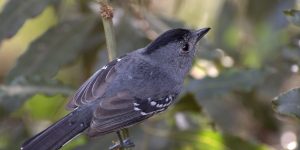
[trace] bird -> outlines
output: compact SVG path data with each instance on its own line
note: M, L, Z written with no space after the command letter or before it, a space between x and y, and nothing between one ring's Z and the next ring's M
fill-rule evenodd
M210 28L204 28L196 30L181 28L175 28L167 31L158 36L155 40L143 48L138 49L113 60L94 73L75 93L67 105L72 111L64 117L46 129L24 142L21 146L21 150L57 150L74 137L83 132L92 137L104 135L110 133L119 131L141 122L158 113L165 111L174 101L183 88L183 83L184 79L192 65L196 50L196 46L199 40L207 34Z

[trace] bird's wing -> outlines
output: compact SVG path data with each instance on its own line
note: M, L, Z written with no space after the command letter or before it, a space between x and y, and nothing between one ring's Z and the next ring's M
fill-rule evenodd
M155 114L163 111L167 109L170 104L172 104L176 96L177 95L168 95L164 97L161 97L142 99L128 95L128 92L120 92L115 96L104 100L99 103L95 112L94 113L94 117L92 122L91 127L88 132L89 135L92 136L104 134L118 130L140 122L141 121L150 117Z
M100 98L101 98L104 93L106 88L109 84L116 74L115 73L115 67L118 62L122 60L125 56L116 59L112 61L100 69L91 76L76 92L69 103L68 104L68 108L72 108L73 109L77 107L82 105L87 104Z

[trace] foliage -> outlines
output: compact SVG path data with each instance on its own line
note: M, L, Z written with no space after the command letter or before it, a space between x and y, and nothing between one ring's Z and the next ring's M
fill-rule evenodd
M273 105L275 109L279 114L286 115L297 118L300 118L300 111L299 113L300 107L299 102L300 92L298 87L297 89L293 89L288 91L289 92L283 93L274 99L276 100L273 101Z
M282 116L290 116L299 118L299 89L295 89L279 95L279 93L298 86L300 82L299 69L300 59L299 1L249 0L240 1L236 0L191 0L183 2L179 0L167 0L163 1L147 0L112 0L114 11L114 28L116 32L117 54L119 56L132 50L144 47L159 34L167 29L180 27L199 28L208 26L212 28L206 39L201 41L198 47L198 53L189 75L186 79L184 89L177 103L166 112L150 119L141 125L133 126L130 130L131 137L136 142L136 149L179 149L188 150L192 149L207 150L250 150L289 149L282 141L284 133L288 131L299 137L299 129L298 125L276 119L275 111ZM18 58L13 65L0 59L0 149L17 149L24 140L32 136L67 113L64 106L77 88L97 69L102 67L108 60L105 48L105 37L99 13L99 4L92 0L10 0L0 2L0 50L0 54L11 59L11 54ZM21 37L20 32L29 21L34 20L49 8L53 9L57 18L56 26L49 27L38 37L28 43L24 44L24 40L16 41L12 44L15 37ZM90 139L82 134L64 147L65 150L78 149L107 149L116 138L115 134ZM29 29L41 28L42 24L36 24ZM8 64L11 69L7 73L3 68ZM28 47L15 48L18 44L23 45L29 44ZM21 56L16 55L24 51ZM273 100L276 95L280 96ZM33 32L29 30L26 34Z
M58 0L45 0L38 3L37 4L35 0L25 1L12 0L6 3L6 5L0 16L0 21L1 19L0 26L0 41L1 41L6 38L9 38L16 34L17 32L27 19L34 17L38 15L49 5L57 3Z

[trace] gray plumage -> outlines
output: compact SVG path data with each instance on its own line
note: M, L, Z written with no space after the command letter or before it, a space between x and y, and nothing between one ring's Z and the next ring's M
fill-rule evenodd
M70 108L75 110L56 123L32 138L26 141L22 146L22 150L47 150L58 149L65 143L81 132L87 129L87 134L90 136L102 135L122 129L142 121L159 112L166 110L173 102L182 89L184 78L191 66L193 58L195 54L195 44L209 31L209 27L195 31L184 29L173 29L166 32L161 35L154 41L144 48L134 51L114 60L99 70L82 85L75 94L69 104Z

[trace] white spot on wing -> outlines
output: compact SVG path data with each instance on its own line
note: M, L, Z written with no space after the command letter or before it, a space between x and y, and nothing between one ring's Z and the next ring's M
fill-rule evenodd
M101 68L102 69L104 70L107 69L107 66L106 65Z
M134 107L134 110L137 111L142 110L136 107Z
M122 60L120 59L119 57L117 60L118 62Z
M157 111L153 112L148 112L150 113L142 112L139 114L143 115L147 115L155 113Z
M155 101L151 101L150 105L151 103L151 106L155 106L156 104L156 102Z
M139 106L139 104L138 103L134 103L133 102L134 106Z

